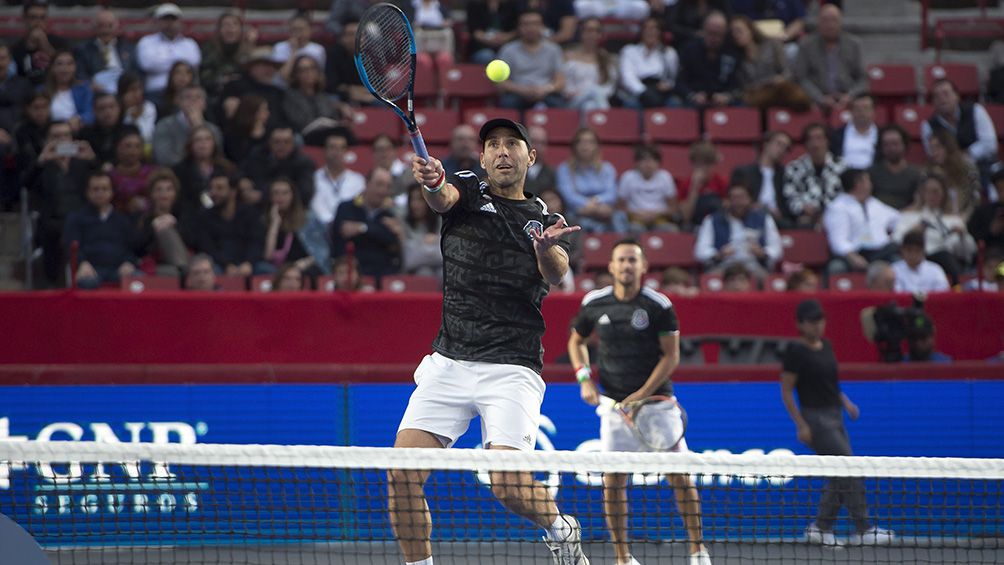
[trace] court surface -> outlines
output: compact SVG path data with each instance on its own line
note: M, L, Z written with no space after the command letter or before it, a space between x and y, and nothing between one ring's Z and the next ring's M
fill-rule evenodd
M78 548L46 551L54 564L88 565L125 563L172 564L198 564L311 565L331 564L350 565L398 565L402 563L396 544L388 542L303 545L252 546L97 548ZM911 563L1004 563L1004 540L973 540L967 547L917 547L926 542L919 540L900 540L898 544L886 547L852 547L833 549L799 543L741 542L721 542L709 544L714 565L810 563L898 564ZM436 565L485 564L534 564L545 565L554 563L542 542L497 543L439 543L434 546ZM633 545L633 552L643 565L687 563L685 545L681 543L665 544L645 543ZM584 550L594 565L614 563L610 543L585 543Z

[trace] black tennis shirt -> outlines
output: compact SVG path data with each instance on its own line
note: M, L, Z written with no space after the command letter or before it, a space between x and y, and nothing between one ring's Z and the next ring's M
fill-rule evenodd
M433 345L434 350L451 359L526 366L539 373L542 369L544 320L540 310L543 299L549 293L549 284L540 273L530 231L542 230L558 222L560 215L549 213L543 201L529 194L525 200L511 200L490 193L487 184L470 171L461 171L451 175L451 182L460 194L459 201L443 215L441 246L444 259L444 279L442 325ZM570 244L564 237L558 244L567 252Z

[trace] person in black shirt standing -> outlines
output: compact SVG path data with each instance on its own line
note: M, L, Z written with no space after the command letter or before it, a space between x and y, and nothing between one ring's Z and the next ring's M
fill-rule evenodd
M642 279L647 270L647 263L642 248L635 240L625 239L615 244L608 269L614 279L614 285L592 291L584 297L568 343L569 355L581 388L581 396L586 403L595 406L600 403L600 392L591 377L587 340L595 331L600 337L597 363L600 383L605 395L618 402L627 403L658 395L673 397L671 374L679 363L679 328L677 316L669 299L658 291L642 286ZM626 495L628 476L624 474L605 474L604 479L604 510L614 546L617 564L638 565L638 561L631 555L627 537L627 521L628 507ZM668 475L688 534L691 565L711 565L710 557L702 542L701 506L697 491L688 475ZM601 408L600 440L605 451L646 451L645 447L640 444L615 408ZM667 421L667 426L683 426L681 413L677 408L671 415L676 421ZM682 438L673 451L687 451L686 440Z
M483 443L490 449L534 450L543 393L541 339L545 329L540 307L550 285L559 283L568 268L566 235L580 228L568 226L560 214L550 214L542 200L524 192L527 169L537 158L525 126L506 119L488 120L480 130L482 148L480 163L487 173L484 182L468 170L447 175L439 159L413 158L413 175L426 189L422 192L429 206L443 217L441 244L444 258L443 322L432 347L435 352L424 359L415 371L416 387L400 424L394 447L443 448L454 444L477 414L482 418ZM491 473L492 492L506 508L546 529L545 541L558 565L589 565L581 547L581 529L575 517L561 514L547 488L527 473ZM389 506L391 523L408 565L431 565L431 519L423 490L429 472L397 470L389 473Z
M859 409L841 390L838 375L838 364L829 341L823 338L826 323L823 309L817 300L809 299L797 304L796 319L801 340L788 346L783 363L781 378L782 396L786 409L796 426L798 439L820 455L853 456L843 417L843 409L855 421L859 415ZM839 545L832 531L841 506L845 506L853 519L856 531L849 540L852 545L888 544L895 537L892 531L875 527L869 520L863 482L858 478L834 478L827 483L821 499L816 519L806 530L806 540L811 543L833 546ZM792 391L798 392L798 406L793 396Z

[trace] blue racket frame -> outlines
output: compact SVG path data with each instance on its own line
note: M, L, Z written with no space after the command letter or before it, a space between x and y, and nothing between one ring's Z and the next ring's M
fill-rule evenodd
M357 31L356 50L354 58L356 68L363 84L371 93L376 98L394 111L407 126L413 147L416 154L424 159L428 159L429 155L423 138L414 118L414 83L416 71L416 43L413 29L407 17L401 9L389 3L381 3L371 7L366 11L385 9L392 9L397 13L404 23L407 30L410 44L410 60L411 70L407 93L407 114L395 102L380 95L373 86L362 63L359 47L359 36ZM367 18L365 12L360 22L365 22ZM362 31L362 25L358 30Z

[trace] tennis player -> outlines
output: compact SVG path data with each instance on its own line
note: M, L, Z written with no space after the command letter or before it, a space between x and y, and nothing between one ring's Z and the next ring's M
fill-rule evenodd
M829 340L823 338L826 322L821 304L816 299L807 299L798 304L796 310L796 322L801 339L788 347L782 364L781 385L783 402L796 428L798 440L810 447L819 455L853 456L843 417L844 409L853 421L859 417L859 408L841 390L838 377L838 364ZM892 531L876 527L869 521L863 481L859 478L844 477L829 479L823 492L815 521L805 530L806 540L810 543L831 546L840 545L832 530L841 506L846 506L857 530L848 540L853 545L877 545L890 543L895 537ZM794 400L793 390L798 392L798 405Z
M568 343L569 355L576 372L582 398L588 405L600 405L600 391L593 380L586 342L594 332L599 333L598 376L604 395L616 401L626 403L644 399L655 394L673 397L671 375L680 361L678 320L670 300L663 294L641 285L647 263L642 247L631 238L615 243L608 269L614 279L613 285L585 294ZM604 510L615 551L617 564L640 564L630 553L627 531L628 504L626 495L628 476L624 474L605 474L604 479ZM709 565L711 561L703 542L701 508L697 490L688 475L670 475L669 479L688 535L691 565ZM601 406L597 411L601 415L600 440L605 451L647 451L631 432L616 409ZM666 423L667 434L681 434L684 425L681 413L677 410L669 414ZM682 437L672 451L687 451L686 441Z
M444 257L443 324L432 346L434 353L423 359L413 375L417 384L399 427L395 447L441 448L453 446L475 416L481 415L483 444L489 449L534 450L538 431L538 422L545 386L541 377L544 321L539 308L551 285L559 283L568 268L568 234L580 228L567 226L561 214L550 214L541 199L524 193L525 173L537 158L524 125L505 119L492 119L479 130L482 147L480 162L487 174L484 181L468 170L447 176L439 159L413 158L413 176L426 187L423 193L428 205L443 217L441 245ZM557 565L589 565L581 547L581 528L575 517L561 514L547 488L533 479L531 473L491 473L492 492L506 508L545 529L545 541ZM389 478L390 519L407 564L431 565L431 520L423 489L429 472L391 471Z

